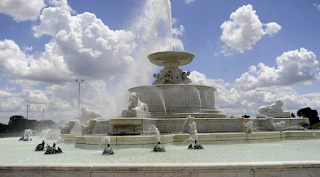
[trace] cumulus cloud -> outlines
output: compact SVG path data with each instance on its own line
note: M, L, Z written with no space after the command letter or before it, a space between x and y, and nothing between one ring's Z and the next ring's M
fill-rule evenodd
M281 26L274 22L272 22L265 24L261 23L255 10L253 10L252 5L244 5L240 7L234 12L230 16L230 21L226 21L221 25L222 33L220 38L225 44L228 50L240 52L251 49L254 44L261 39L262 36L267 34L272 35L276 33L281 30ZM224 48L224 53L231 53L225 51L226 49Z
M319 10L320 10L320 5L316 4L312 4Z
M185 32L184 27L183 25L180 25L180 29L176 28L173 28L172 31L172 35L179 36L177 35L181 35Z
M10 82L23 85L36 85L39 81L48 82L66 82L67 80L66 76L71 74L68 68L62 57L56 54L52 51L54 47L52 43L46 44L45 49L47 50L40 55L42 56L35 60L32 55L25 54L20 48L14 41L10 40L5 40L0 42L0 68L4 73L6 78L10 80Z
M311 51L302 48L299 50L289 51L284 53L276 59L277 67L278 68L266 66L264 63L259 63L257 67L255 66L250 66L249 71L241 75L241 77L235 80L234 86L240 89L245 90L250 90L265 87L269 87L281 85L294 85L304 83L309 83L313 81L320 80L320 75L318 67L319 63L316 59L316 55Z
M130 70L129 68L135 65L134 60L131 55L136 46L134 41L135 37L132 32L123 30L112 30L93 14L86 12L75 16L71 16L70 12L57 8L47 8L42 11L39 25L33 27L35 37L39 37L43 35L50 35L56 38L52 42L68 66L68 69L75 75L98 79L108 79L117 74L122 74Z
M70 12L74 14L77 12L71 8L68 4L67 0L47 0L48 4L53 5L56 7L60 7L62 9Z
M314 109L320 109L320 101L319 97L311 99L305 98L311 95L299 95L296 90L290 87L284 87L272 88L268 90L243 90L230 87L230 84L226 83L221 79L213 79L207 78L204 74L197 71L192 71L189 77L192 81L192 84L202 84L215 87L216 89L215 95L216 101L216 106L226 114L230 116L238 116L242 115L247 114L251 115L251 117L255 117L255 112L260 106L267 105L271 104L278 99L280 99L285 102L285 106L281 109L290 111L296 113L297 110L303 107L307 107L308 106ZM312 96L319 96L318 94L313 94Z
M20 115L25 115L26 105L30 103L29 118L41 118L43 108L45 112L45 117L58 121L59 119L70 120L78 116L78 84L74 83L74 78L86 80L81 86L81 106L86 106L91 110L99 111L104 118L118 117L128 104L127 91L129 87L148 84L155 68L146 57L151 53L168 49L168 47L177 46L183 49L181 40L161 34L161 27L166 24L164 31L169 33L167 20L170 19L167 12L169 3L165 1L150 0L145 3L141 14L133 22L133 27L128 30L112 30L92 13L85 13L72 16L70 12L60 7L50 7L43 9L39 18L39 23L32 27L33 33L36 38L40 38L44 35L48 35L53 38L46 44L43 52L36 51L32 54L27 54L28 47L20 47L12 40L6 40L0 41L0 68L4 73L2 77L8 79L9 83L16 84L22 86L22 91L14 95L9 92L10 88L0 91L0 111L11 113L1 115L0 122L3 116L7 116L5 119L15 114ZM43 83L53 84L41 90L33 89L35 85Z
M32 20L36 20L38 17L42 8L43 8L47 5L44 2L44 0L2 0L0 3L0 13L3 13L12 17L13 17L14 20L18 22L21 21Z

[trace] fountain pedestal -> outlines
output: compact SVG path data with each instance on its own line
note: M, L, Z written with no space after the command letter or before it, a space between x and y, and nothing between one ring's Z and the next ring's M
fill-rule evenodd
M109 132L110 135L140 135L142 132L142 127L143 129L142 123L143 125L143 119L139 118L113 118L109 120L109 121L112 128L111 129Z

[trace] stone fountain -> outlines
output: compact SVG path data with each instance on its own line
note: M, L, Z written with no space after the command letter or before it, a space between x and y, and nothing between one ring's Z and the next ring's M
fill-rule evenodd
M191 63L195 56L191 53L180 51L166 51L150 54L148 58L152 64L165 67L159 73L153 75L155 79L152 85L135 87L128 89L130 95L128 108L123 110L119 117L106 120L97 120L89 119L91 124L82 128L82 135L68 135L72 123L61 131L64 142L74 142L76 147L85 148L97 148L108 145L101 142L105 134L111 135L110 140L110 144L114 147L150 147L155 145L159 140L152 129L153 125L157 127L161 135L161 144L166 145L183 143L187 139L197 134L196 138L203 143L210 143L223 141L248 141L266 139L277 139L281 140L288 135L280 132L288 127L296 127L300 129L302 125L310 123L307 118L289 118L290 113L281 109L284 103L280 100L269 106L260 107L257 111L259 119L238 117L239 118L228 118L215 106L215 88L210 86L192 84L189 78L190 72L183 71L178 67L184 65ZM98 117L99 113L84 111L83 116L79 117ZM225 136L223 132L238 132L235 134L231 134L224 138L224 140L220 140L219 136ZM269 116L277 117L275 120ZM253 130L261 132L253 133ZM187 122L189 126L185 126ZM273 133L266 131L273 131Z

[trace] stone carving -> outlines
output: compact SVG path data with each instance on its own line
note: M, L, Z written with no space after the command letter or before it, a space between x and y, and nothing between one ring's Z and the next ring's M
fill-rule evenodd
M257 111L256 112L256 117L259 118L273 117L277 117L281 118L286 117L290 118L290 112L288 111L284 111L280 108L284 105L284 102L280 100L276 100L274 103L268 106L263 106L259 107Z
M96 120L90 120L90 125L88 126L84 124L81 125L82 136L83 135L88 134L92 134L92 131L95 126L96 122Z
M99 117L101 118L101 116L98 112L92 111L90 111L87 107L83 106L81 109L81 115L78 117L75 118L77 119L81 122L85 122L90 120L95 119Z
M60 125L58 126L60 130L60 133L63 134L70 134L71 129L74 127L75 121L69 121L68 125Z
M278 122L274 123L273 120L272 116L270 119L270 117L266 119L269 124L272 128L272 130L275 130L279 128L282 133L283 131L283 129L285 125L285 122L283 121Z
M189 71L185 72L178 68L166 68L162 70L157 74L153 74L153 76L156 80L152 83L152 85L159 84L188 84L192 82L188 77L190 74L190 72Z
M139 98L138 99L138 94L134 92L132 92L131 94L130 92L129 104L128 109L123 110L122 115L122 117L151 117L151 115L149 111L148 107L145 103L141 102Z
M192 82L187 76L191 75L190 74L190 73L188 70L187 72L183 72L182 75L182 82L180 83L187 84L188 84Z
M188 115L187 118L189 125L189 130L188 131L191 136L197 136L197 133L196 122L194 122L195 117L191 117L191 115Z
M243 124L243 129L244 129L246 133L252 133L253 123L253 121L248 121L248 122Z

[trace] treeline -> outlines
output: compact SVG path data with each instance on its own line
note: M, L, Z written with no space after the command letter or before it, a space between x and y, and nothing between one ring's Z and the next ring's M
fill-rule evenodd
M0 123L0 133L17 133L24 132L25 129L28 129L37 130L38 132L47 128L53 129L57 129L58 127L58 125L54 122L51 120L42 120L40 121L27 119L20 115L15 115L11 117L10 118L8 124L4 124Z

